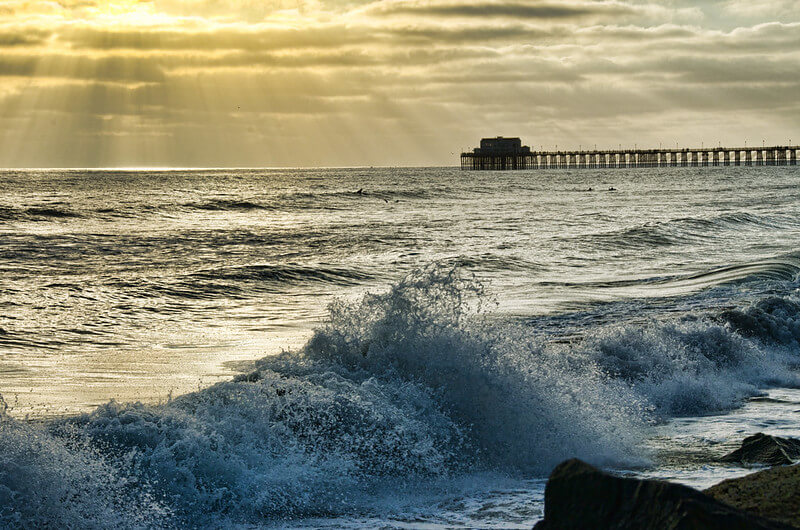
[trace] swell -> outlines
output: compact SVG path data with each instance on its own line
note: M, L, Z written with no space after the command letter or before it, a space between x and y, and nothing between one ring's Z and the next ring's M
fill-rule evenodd
M407 189L387 189L383 188L379 189L372 189L367 186L356 189L320 191L316 192L295 192L280 194L276 200L280 203L293 203L298 202L302 203L322 201L347 199L346 200L371 198L386 199L421 199L430 198L434 196L436 190L429 188Z
M456 267L462 267L468 269L477 269L483 271L500 272L537 272L546 269L546 265L516 256L501 255L494 253L484 253L468 257L462 256L446 261Z
M218 268L195 273L191 276L199 280L252 281L263 282L298 283L314 282L319 283L329 283L339 285L351 285L369 279L370 275L354 269L328 266L312 266L288 263L284 263L279 265L265 264Z
M267 210L272 208L268 205L262 204L245 200L225 199L217 199L205 202L192 202L183 204L182 207L192 209L214 211L238 211L261 210Z
M429 198L432 191L421 189L386 189L373 190L361 188L353 190L335 190L314 192L294 191L256 198L217 198L179 203L123 204L92 209L79 213L69 208L51 204L27 207L0 205L0 221L40 221L75 218L89 216L120 218L135 218L156 214L178 214L188 211L211 212L249 212L318 209L338 209L352 207L353 201L373 201L388 203Z
M607 299L654 297L672 297L681 296L718 286L747 282L795 282L800 276L800 256L792 254L746 263L735 264L693 274L664 277L660 276L621 280L578 282L540 282L539 285L555 286L571 289L580 289L588 297Z
M79 214L69 209L49 205L45 206L40 206L23 208L7 206L0 206L0 221L41 221L57 219L67 219L80 217Z
M648 222L638 225L617 230L580 236L581 243L593 245L599 248L608 250L638 248L665 247L712 238L721 232L748 229L779 229L798 225L795 219L786 216L774 215L757 215L745 212L723 214L708 218L690 217L678 218L660 222Z
M322 208L327 209L338 209L344 206L351 207L354 200L368 201L397 202L403 200L412 200L430 198L431 190L419 189L380 189L374 190L362 187L357 189L347 190L334 190L310 192L302 191L295 191L282 193L259 199L214 199L206 201L184 203L179 205L180 209L215 211L248 211ZM164 206L169 210L172 206Z
M159 280L155 279L141 278L108 281L105 285L123 293L125 299L134 298L159 298L165 296L172 298L187 300L210 300L222 297L236 299L250 299L254 293L284 293L287 289L313 285L329 285L343 287L356 285L374 278L371 274L352 268L346 268L285 263L280 265L264 264L222 267L204 270L176 277Z
M470 473L490 472L542 477L561 459L576 456L601 464L639 465L647 458L639 444L653 422L680 415L729 410L767 385L800 385L795 371L800 335L800 302L789 290L731 308L652 321L622 322L585 329L579 341L548 341L531 328L482 317L479 308L489 300L482 286L452 267L436 266L410 274L385 292L331 304L328 320L301 350L261 359L251 373L157 406L109 403L89 414L34 426L2 417L0 437L0 526L21 522L104 527L246 525L304 517L368 512L386 492L426 493L431 485Z

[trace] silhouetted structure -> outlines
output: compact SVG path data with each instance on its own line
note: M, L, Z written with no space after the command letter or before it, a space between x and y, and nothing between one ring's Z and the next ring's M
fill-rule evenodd
M757 148L749 147L724 147L692 149L635 149L575 151L531 151L528 146L522 146L520 138L482 138L479 148L461 154L461 169L468 170L558 169L601 168L682 167L727 166L776 166L797 165L799 146L778 146Z
M475 148L472 153L462 153L462 169L497 170L528 169L532 154L529 146L522 146L520 138L506 138L499 136L495 138L485 138L481 140L479 148ZM472 161L470 167L465 167L465 156Z

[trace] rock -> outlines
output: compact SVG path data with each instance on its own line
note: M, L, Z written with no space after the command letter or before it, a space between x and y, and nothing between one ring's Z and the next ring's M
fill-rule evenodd
M748 464L764 464L772 466L792 464L795 460L800 459L800 440L772 436L761 433L757 433L744 439L740 448L722 457L720 461Z
M714 498L735 507L760 516L800 527L800 465L775 467L754 473L742 477L726 480L706 490L705 493Z
M594 529L676 529L731 530L787 529L791 527L779 522L774 522L727 505L709 496L688 487L663 481L618 477L601 471L577 459L572 459L562 463L553 470L545 490L545 518L535 526L536 530Z

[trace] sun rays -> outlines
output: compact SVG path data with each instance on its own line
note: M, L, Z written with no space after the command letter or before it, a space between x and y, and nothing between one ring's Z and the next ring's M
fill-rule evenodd
M534 144L593 144L611 136L617 141L657 144L668 137L688 144L701 138L735 144L763 125L779 136L798 136L800 82L793 73L800 65L800 15L781 9L784 0L775 0L775 16L759 2L759 16L744 20L741 1L709 5L683 0L671 6L637 1L519 2L515 0L409 0L345 2L334 0L148 0L64 0L59 3L31 0L0 5L0 164L10 166L111 165L203 166L437 164L454 163L448 155L477 138L500 131L532 138ZM717 138L724 129L731 138Z

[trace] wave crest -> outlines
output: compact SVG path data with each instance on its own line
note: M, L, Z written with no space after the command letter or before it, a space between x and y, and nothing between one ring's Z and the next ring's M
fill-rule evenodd
M571 342L546 341L531 327L497 322L480 310L492 302L481 285L452 267L434 266L412 273L384 293L368 294L356 302L338 301L331 305L329 319L301 350L259 360L253 372L158 405L108 403L89 414L36 426L0 419L0 525L22 520L65 522L65 526L155 526L207 526L232 521L245 524L272 519L366 512L389 493L418 491L460 475L479 472L543 476L558 462L573 455L600 464L642 464L640 441L653 421L681 414L699 414L730 409L768 384L800 385L790 366L796 362L796 326L800 305L792 296L769 298L713 318L695 314L667 321L624 323L588 331ZM53 499L66 497L75 501L60 506Z

